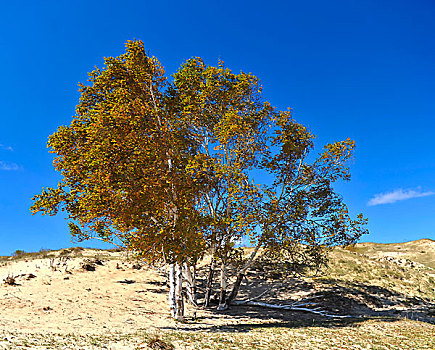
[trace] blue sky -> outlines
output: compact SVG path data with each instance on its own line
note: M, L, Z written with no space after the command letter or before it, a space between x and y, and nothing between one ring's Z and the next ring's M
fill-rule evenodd
M306 125L318 136L317 145L350 137L356 141L357 148L352 168L352 181L336 186L354 214L362 212L369 218L370 233L362 241L399 242L422 238L435 238L435 118L435 3L431 0L397 1L273 1L32 1L0 2L0 256L18 250L35 251L41 248L55 249L72 246L64 217L44 217L30 214L31 197L40 192L43 186L56 186L60 176L52 169L52 157L46 149L47 137L61 125L69 124L79 97L77 83L86 81L88 72L96 65L102 67L103 57L123 54L125 41L135 38L143 40L148 51L161 61L169 74L174 73L183 61L193 56L203 57L208 64L215 64L221 58L231 70L252 72L262 80L265 98L280 109L293 108L295 119ZM96 246L90 242L82 245Z

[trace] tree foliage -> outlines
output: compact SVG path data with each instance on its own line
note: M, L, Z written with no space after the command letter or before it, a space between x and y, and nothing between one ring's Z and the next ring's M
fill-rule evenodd
M178 111L179 118L187 120L193 136L199 146L197 156L189 162L188 170L191 174L204 173L208 174L207 188L200 202L201 207L211 219L209 223L207 241L222 258L231 251L231 243L249 234L254 234L258 219L257 201L261 199L258 185L251 182L250 171L258 166L261 158L267 149L267 134L274 115L274 109L261 99L261 89L257 78L249 73L234 74L220 62L218 67L207 67L200 58L194 58L187 61L174 76L173 94Z
M80 84L81 98L71 125L60 127L48 140L49 151L56 155L54 162L55 169L61 172L62 179L57 188L44 189L42 193L34 197L35 202L31 210L53 215L60 209L69 213L71 233L79 240L95 238L123 245L138 251L142 257L152 260L163 258L170 261L202 253L202 238L197 212L194 207L200 184L186 173L185 168L191 155L195 153L195 144L189 140L183 126L178 123L176 129L169 113L164 93L167 83L162 67L156 59L146 56L141 42L128 42L126 46L127 52L119 57L105 59L106 66L103 70L97 69L89 74L90 85Z
M192 134L199 145L197 156L190 161L188 170L192 173L206 172L210 179L201 201L203 211L211 218L206 241L214 257L221 261L221 272L229 263L242 265L242 255L237 253L233 243L246 236L257 247L253 259L261 246L270 259L291 259L296 264L307 267L318 266L325 262L325 248L341 244L352 244L365 232L364 225L366 220L360 214L355 221L351 219L341 197L334 191L332 184L338 180L350 180L350 174L346 163L351 157L355 142L347 140L326 145L324 150L313 163L307 162L308 154L314 149L313 136L305 127L294 120L290 111L279 111L263 100L258 79L251 74L242 73L234 74L221 63L216 67L206 66L200 58L194 58L187 61L174 76L174 84L172 92L179 117L188 121ZM237 286L225 301L226 282L221 280L221 304L228 304L237 294ZM261 171L273 180L269 183L255 184L253 171ZM246 273L242 267L239 279ZM247 261L246 267L250 266L252 259Z
M220 303L225 309L236 296L242 279L260 251L273 261L291 259L293 266L313 267L325 262L325 248L355 243L365 231L366 220L361 214L353 221L340 195L333 190L336 180L350 180L348 164L355 146L352 140L331 143L316 157L308 155L314 150L314 136L305 127L294 120L290 111L279 111L263 99L261 84L256 76L242 72L235 74L220 61L216 67L206 65L200 57L187 60L174 75L171 83L165 78L164 71L157 59L146 54L142 42L133 41L126 44L126 53L118 57L105 59L105 67L89 73L89 85L80 85L81 98L71 125L60 127L49 139L48 145L55 156L54 165L63 177L56 188L46 188L35 198L31 211L54 215L61 209L69 213L71 234L80 240L94 238L122 245L150 261L164 260L180 269L171 268L170 281L177 281L180 296L182 285L181 265L185 270L190 290L195 291L195 265L208 250L212 255L204 304L209 302L217 262L221 272ZM245 259L235 243L247 238L255 247L251 255ZM231 293L227 293L227 267L231 264L239 267Z

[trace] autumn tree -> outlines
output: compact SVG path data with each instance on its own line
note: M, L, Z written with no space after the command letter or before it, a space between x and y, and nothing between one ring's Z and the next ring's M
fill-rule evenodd
M218 67L206 66L200 58L194 58L187 61L174 76L174 92L179 118L189 121L192 135L201 146L196 156L189 162L189 171L193 173L206 171L211 177L201 201L211 220L205 238L212 255L206 286L205 305L209 305L216 260L220 263L220 282L219 309L226 309L237 296L242 279L255 260L261 247L265 256L273 260L291 259L294 265L309 267L317 266L326 261L327 248L336 245L353 244L366 231L364 227L366 221L360 214L355 221L350 218L347 208L331 185L336 181L350 179L347 162L351 157L355 142L348 140L326 145L324 150L314 162L307 162L309 152L313 150L313 136L305 127L293 120L290 111L278 111L262 98L261 87L257 78L251 74L244 73L234 74L220 61ZM243 260L243 253L234 245L243 237L248 237L255 248L248 259ZM234 263L240 266L231 293L227 293L227 266ZM261 171L272 179L269 183L257 184L253 175L254 171Z
M355 144L350 140L328 144L316 160L308 162L308 153L313 150L313 136L305 127L293 120L290 111L279 111L263 99L260 82L254 75L242 72L236 75L220 61L217 67L208 66L199 58L190 59L173 75L173 82L168 82L157 59L147 56L140 40L126 44L126 53L118 57L105 59L105 67L90 73L89 84L80 86L81 98L71 125L61 127L49 139L48 145L55 156L54 167L63 175L58 187L45 189L35 197L31 211L52 215L63 209L69 214L71 234L79 240L94 238L119 245L135 252L141 258L152 262L163 261L168 264L170 288L169 302L173 318L184 319L183 282L191 303L197 306L196 287L196 265L207 252L211 254L205 288L204 305L209 306L216 272L220 270L219 309L223 310L235 302L243 277L259 256L278 262L291 258L298 265L309 267L324 261L327 248L335 245L353 243L365 232L363 216L352 221L341 198L331 187L336 180L349 180L348 162ZM247 259L236 243L247 237L255 248ZM230 264L238 267L230 290L228 271ZM266 174L271 180L264 183L258 174Z
M135 251L140 257L152 262L163 260L169 264L171 288L169 300L173 316L179 319L183 318L182 279L181 271L183 262L200 258L203 253L203 244L200 217L195 208L196 198L200 192L201 181L194 181L184 169L196 148L184 126L171 117L165 96L167 82L162 68L157 59L147 56L141 42L135 41L126 43L126 53L116 58L106 58L104 70L97 69L89 74L89 85L80 85L81 97L71 124L60 128L49 137L48 146L55 156L54 167L63 176L57 188L45 188L40 195L35 196L32 211L52 215L63 209L69 214L71 234L80 241L92 238L119 245Z

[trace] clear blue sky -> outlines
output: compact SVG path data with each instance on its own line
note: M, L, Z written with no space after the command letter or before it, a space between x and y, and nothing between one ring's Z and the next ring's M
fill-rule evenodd
M337 186L353 213L363 212L370 220L370 233L362 241L399 242L422 238L435 238L435 114L435 4L434 0L292 1L0 1L0 8L0 255L9 254L18 249L34 251L44 248L56 249L71 246L65 218L30 215L31 196L40 192L43 186L55 186L60 177L52 168L52 157L46 149L47 137L61 125L69 124L79 97L77 83L86 81L88 72L96 65L102 67L103 57L123 54L125 41L136 38L143 40L148 51L160 60L169 74L174 73L182 62L192 56L201 56L211 65L221 58L232 71L250 71L262 80L265 98L282 110L292 106L296 120L305 124L318 136L317 145L350 137L356 141L357 149L350 182Z

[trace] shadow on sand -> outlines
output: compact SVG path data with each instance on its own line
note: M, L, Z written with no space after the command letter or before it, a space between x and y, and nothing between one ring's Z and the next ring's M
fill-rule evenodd
M314 291L306 296L318 307L330 314L352 316L344 318L331 318L307 312L299 311L270 309L259 307L242 305L234 306L225 311L217 312L215 306L207 309L210 313L194 320L187 318L185 323L180 323L175 327L169 327L164 329L181 330L205 330L213 332L247 332L253 329L277 327L284 328L329 327L345 327L372 319L387 322L393 322L408 319L435 324L435 303L421 298L409 296L382 287L360 283L351 283L341 284L336 281L323 281L323 288ZM279 292L267 298L266 302L276 304L288 304L295 300L285 300L280 297ZM227 325L213 325L208 323L212 317L225 317L229 321ZM291 287L293 292L307 291L308 285L304 282L299 285L293 281Z

